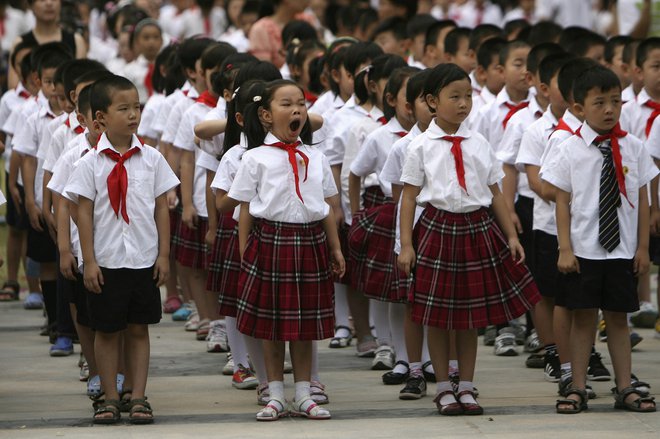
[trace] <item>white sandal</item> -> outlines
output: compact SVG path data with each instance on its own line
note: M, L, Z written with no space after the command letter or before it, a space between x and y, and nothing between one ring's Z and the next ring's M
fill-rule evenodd
M298 401L293 401L291 404L292 408L290 412L291 416L304 417L308 419L317 420L323 420L330 419L331 415L329 411L321 407L316 403L312 399L310 396L305 396L302 400ZM302 407L307 401L311 401L307 409L303 410Z
M276 421L283 417L288 415L288 413L285 409L286 405L286 402L275 399L271 399L265 407L257 413L256 418L257 421Z

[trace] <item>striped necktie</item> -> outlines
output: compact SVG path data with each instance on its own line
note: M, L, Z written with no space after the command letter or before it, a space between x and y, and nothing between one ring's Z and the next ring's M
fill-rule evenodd
M603 162L601 170L599 201L599 242L604 249L611 253L620 243L620 235L617 209L621 206L621 198L616 177L611 145L609 139L596 144L603 157Z

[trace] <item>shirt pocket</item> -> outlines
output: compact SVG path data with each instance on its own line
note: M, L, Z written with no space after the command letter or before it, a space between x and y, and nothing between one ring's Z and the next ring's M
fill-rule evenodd
M624 176L625 182L626 191L628 199L636 208L637 204L640 186L640 180L638 164L636 161L629 161L624 159L622 162L622 168Z
M131 195L135 195L134 199L145 200L149 200L153 201L155 197L155 177L153 172L142 170L144 171L134 171L130 172L128 177L129 183L128 191L136 191Z

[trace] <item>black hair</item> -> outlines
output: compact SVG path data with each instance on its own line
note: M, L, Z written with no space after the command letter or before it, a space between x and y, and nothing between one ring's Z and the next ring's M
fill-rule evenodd
M344 6L339 8L336 13L335 20L330 22L329 28L335 33L339 30L341 24L349 33L353 34L357 28L360 15L357 6L353 5L348 6ZM328 9L332 8L329 5Z
M76 78L74 82L74 89L78 87L78 85L85 83L93 83L106 78L113 75L110 71L105 69L101 70L95 70L89 71L82 75Z
M92 112L95 116L98 111L106 112L112 103L112 95L117 91L137 90L135 86L131 81L124 77L116 75L112 75L107 78L98 81L93 84L90 96L90 104Z
M13 49L10 56L10 62L12 67L16 68L16 58L18 53L24 50L29 49L27 56L29 56L30 52L34 50L38 45L32 42L26 41L20 41Z
M21 62L21 74L23 78L22 79L24 80L29 77L30 74L36 71L36 69L33 63L32 62L31 57L28 55L23 58Z
M167 66L170 58L176 53L177 48L176 44L170 44L162 49L155 59L153 72L152 75L152 85L154 92L161 93L165 92L166 84ZM161 72L162 68L166 69L165 75Z
M578 26L570 26L563 29L560 35L558 44L566 51L570 51L569 49L574 41L582 38L590 32L588 29Z
M277 90L283 87L290 86L297 87L304 96L304 92L300 86L294 82L289 80L280 79L268 83L262 93L260 101L248 103L245 109L244 116L245 121L244 125L245 127L244 131L248 140L248 149L251 149L263 145L266 133L259 117L259 109L262 108L269 110L273 98ZM307 118L300 134L300 138L304 144L309 145L312 143L312 132L309 118Z
M552 21L541 21L531 26L527 39L528 43L533 47L543 43L554 43L558 41L560 37L563 28L558 24Z
M641 41L638 46L636 52L636 65L640 68L642 68L648 57L651 51L656 49L660 49L660 37L650 37Z
M312 59L309 64L308 69L309 79L308 90L318 96L319 95L326 91L326 90L322 82L322 78L324 74L324 68L326 61L326 55L322 55Z
M499 62L501 65L505 65L508 59L510 54L515 50L522 48L529 48L529 44L522 40L515 40L511 41L508 41L502 48L499 54Z
M354 87L355 95L359 104L363 104L373 97L370 93L367 84L372 81L376 82L383 79L387 79L391 75L395 69L407 66L407 64L400 56L391 54L384 54L374 58L370 66L365 68L355 76Z
M374 30L371 36L371 40L375 40L378 35L391 31L397 41L401 41L407 39L408 37L406 20L398 16L394 16L386 19L379 23Z
M247 0L244 4L242 8L240 13L241 15L253 13L258 15L260 19L263 15L260 15L261 11L261 4L262 2L258 0Z
M77 85L79 78L91 72L100 71L107 72L106 67L101 63L95 60L87 59L76 59L68 63L62 73L62 77L66 96L69 101L70 99L71 92L74 91Z
M487 40L494 37L503 38L504 36L503 30L499 27L495 25L491 24L480 24L471 30L470 36L469 49L477 52L482 43Z
M502 50L507 43L507 41L502 38L492 38L483 42L479 48L477 52L477 64L485 70L492 64L493 57L497 58L497 63L499 63L499 55Z
M633 38L629 36L625 35L619 35L609 38L605 46L604 58L607 63L611 64L615 55L615 52L618 47L625 47Z
M137 23L131 27L130 31L129 40L129 46L133 49L135 42L139 32L140 33L145 29L150 26L157 28L162 38L163 34L163 31L159 23L155 20L151 18L146 18ZM124 28L127 26L125 24Z
M242 66L248 63L259 61L258 59L252 55L245 53L235 53L227 57L221 66L220 71L213 73L211 77L212 89L217 95L222 96L224 90L228 90L232 91L235 89L234 85L234 81Z
M60 42L54 42L52 43L47 43L39 46L30 53L31 61L35 67L40 78L44 69L56 68L66 61L73 59L73 56L69 48Z
M577 58L575 55L563 51L559 53L550 54L544 57L539 64L538 70L541 83L549 85L552 79L560 70L565 64Z
M576 79L573 85L573 95L575 103L584 104L589 91L595 89L605 92L617 88L621 91L621 85L619 79L614 72L603 66L598 65L583 71Z
M328 82L331 90L337 97L340 93L339 83L334 80L332 76L332 71L335 70L339 71L340 68L343 64L344 59L348 51L348 46L344 46L332 51L330 49L328 55L326 56L327 60L328 70Z
M359 66L366 62L369 63L378 56L383 54L383 50L376 44L372 42L358 42L348 48L343 59L343 65L349 74L354 76L357 74L357 70Z
M77 112L85 116L87 112L91 110L91 105L90 101L92 88L93 88L93 83L84 87L80 92L78 96L77 108Z
M302 20L292 20L284 26L281 36L283 48L287 49L290 44L296 39L300 41L313 40L318 38L317 32L309 22Z
M287 63L302 69L304 63L308 55L313 52L321 52L325 53L325 46L317 40L307 40L300 42L295 42L290 45L287 56Z
M184 85L187 79L181 64L180 59L178 54L180 45L177 43L172 53L165 59L165 69L166 71L164 79L164 91L165 95L169 95L173 93Z
M197 60L200 59L204 51L211 45L215 43L215 41L209 38L204 38L192 37L183 41L179 46L177 51L180 64L184 69L195 70L195 65Z
M416 14L408 20L406 28L406 33L410 38L414 38L419 35L423 34L426 35L428 28L438 21L432 15L428 14Z
M240 87L249 80L255 80L272 81L282 79L280 71L272 63L265 61L258 61L254 62L250 62L243 65L234 79L233 88L235 90Z
M624 47L622 54L622 59L623 63L627 64L632 66L633 61L636 57L636 52L639 45L641 41L637 39L633 39L627 43Z
M534 47L533 46L528 55L526 65L527 69L530 73L535 74L539 71L539 66L541 62L546 56L565 52L558 44L554 43L542 43Z
M606 41L604 37L592 31L586 30L577 38L570 41L566 41L562 46L565 50L578 56L585 56L590 49L595 46L606 46Z
M558 87L562 96L566 102L571 102L573 99L573 85L577 78L587 69L597 66L597 62L591 59L582 57L574 60L571 62L566 64L559 70L558 79Z
M223 154L240 142L240 136L244 129L240 126L236 120L236 114L240 113L244 115L247 105L253 102L254 96L261 96L265 93L266 82L262 80L248 80L235 92L227 107L227 123L224 135L223 144Z
M406 18L408 19L414 16L417 11L418 5L418 0L389 0L393 5L397 7L401 7L405 8L406 12Z
M122 24L124 29L128 27L131 32L132 34L132 30L131 28L144 19L149 18L148 13L142 9L132 4L128 4L111 10L107 19L107 28L114 39L119 38L115 31L116 29L116 24L120 17L124 20Z
M358 8L359 14L357 24L357 26L363 34L368 30L368 28L379 20L377 11L370 7L366 8Z
M424 85L424 96L432 95L433 96L438 96L441 90L453 82L458 81L466 80L470 82L470 77L463 69L452 63L445 63L434 67L429 73ZM435 110L429 106L429 108L433 113Z
M60 84L64 85L63 84L63 72L73 60L67 60L58 66L56 70L53 78L53 82L55 85Z
M511 20L505 23L504 28L504 32L508 39L517 32L518 36L516 39L521 39L525 38L521 34L526 30L530 30L531 26L527 20L523 19L514 19L516 20Z
M414 74L410 76L406 87L406 100L410 105L414 107L415 100L420 97L424 97L424 91L425 83L428 78L432 69L425 69Z
M457 27L448 32L445 37L444 44L444 52L455 56L458 52L460 43L463 40L467 40L469 46L469 41L471 33L471 29L464 27Z
M396 98L404 83L408 79L421 70L419 68L406 66L395 69L390 75L384 90L383 109L384 117L389 121L391 118L396 116L396 111L394 107L390 106L385 98L389 94L395 98Z
M440 20L430 26L429 27L425 35L425 46L436 46L440 35L442 31L446 28L451 27L456 27L456 23L452 20L447 19L443 20Z
M201 57L201 67L203 71L220 67L228 56L237 53L237 51L231 44L224 42L217 42L206 48Z

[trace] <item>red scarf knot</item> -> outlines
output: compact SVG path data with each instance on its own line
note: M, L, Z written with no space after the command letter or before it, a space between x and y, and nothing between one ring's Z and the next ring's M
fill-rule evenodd
M26 100L33 96L29 93L29 92L25 90L21 90L18 94L19 97Z
M384 125L389 121L383 116L380 117L376 120L383 125Z
M394 134L401 138L407 135L409 133L405 131L398 131L400 132L395 132Z
M645 133L647 137L648 137L654 122L657 117L660 116L660 103L652 101L653 100L649 100L642 105L649 107L653 110L646 123Z
M522 102L518 104L508 103L510 102L505 102L504 104L509 110L504 119L502 123L504 129L507 125L512 116L519 111L529 106L529 102L528 101L526 102Z
M220 97L214 96L207 90L202 93L196 100L196 102L201 103L208 106L208 107L215 108Z
M300 140L290 144L282 142L278 142L266 145L281 149L287 152L289 161L294 175L296 194L304 205L304 201L300 191L299 182L298 166L297 165L296 155L300 155L305 165L305 176L303 182L307 180L307 176L309 159L302 151L297 148L301 144Z
M148 69L144 79L144 84L148 94L148 98L152 96L154 91L153 86L153 76L155 67L155 63L149 63L148 65Z
M570 133L572 135L576 134L575 133L565 121L561 118L556 126L553 131L566 131Z
M470 195L467 190L465 179L465 171L462 152L461 143L465 138L458 136L444 136L440 139L448 141L452 143L451 152L454 158L458 181L461 188L465 190L466 194Z
M312 105L318 100L318 97L314 94L311 92L307 90L304 90L304 96L306 101Z
M117 163L108 176L107 180L108 192L110 203L117 217L119 217L119 211L121 208L121 214L125 222L129 224L129 219L127 211L126 200L128 181L127 172L124 166L124 162L141 150L137 147L133 147L122 155L111 149L107 148L100 152L106 155L111 159Z
M73 130L75 134L80 134L84 132L84 128L81 125L77 125ZM71 124L69 118L67 118L64 124L69 128L71 128Z

